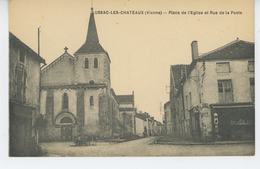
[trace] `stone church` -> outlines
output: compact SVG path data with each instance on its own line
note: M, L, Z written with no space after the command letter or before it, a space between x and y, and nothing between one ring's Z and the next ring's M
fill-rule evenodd
M73 56L68 53L68 49L66 46L64 53L41 71L41 80L40 111L45 117L47 124L40 134L40 139L43 141L71 141L76 136L80 134L102 138L110 138L114 136L122 135L122 133L128 132L126 128L123 124L124 118L123 120L124 115L120 115L119 107L121 97L117 97L114 91L111 87L110 72L110 67L111 61L108 54L99 43L99 41L94 17L93 8L91 8L91 12L89 22L87 35L85 43L75 52ZM125 95L125 97L131 97L132 103L129 108L131 115L134 111L134 95Z

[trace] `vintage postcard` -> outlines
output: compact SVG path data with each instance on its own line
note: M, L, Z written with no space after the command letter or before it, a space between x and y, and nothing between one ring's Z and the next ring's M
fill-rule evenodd
M217 1L195 0L108 0L9 0L9 150L9 157L147 157L166 156L170 157L183 156L255 156L255 50L254 27L254 0L221 0Z

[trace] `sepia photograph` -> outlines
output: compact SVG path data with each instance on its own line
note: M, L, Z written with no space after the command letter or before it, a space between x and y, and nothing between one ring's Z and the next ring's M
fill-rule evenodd
M162 157L255 156L255 37L254 12L255 8L253 0L181 0L108 0L9 0L8 67L8 133L8 157L15 157Z

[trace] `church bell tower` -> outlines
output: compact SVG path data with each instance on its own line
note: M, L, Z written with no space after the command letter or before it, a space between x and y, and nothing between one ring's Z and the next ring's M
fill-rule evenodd
M110 90L110 64L111 62L108 54L103 48L100 44L99 41L95 22L93 8L91 8L91 12L88 26L88 30L86 40L84 44L76 51L74 55L76 59L75 64L75 80L76 84L106 84Z

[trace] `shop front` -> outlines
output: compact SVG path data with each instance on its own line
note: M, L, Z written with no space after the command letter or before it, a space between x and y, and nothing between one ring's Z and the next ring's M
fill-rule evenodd
M253 102L250 102L246 103L241 103L219 104L211 104L212 129L213 137L216 140L254 140L255 136L255 111L254 104Z

